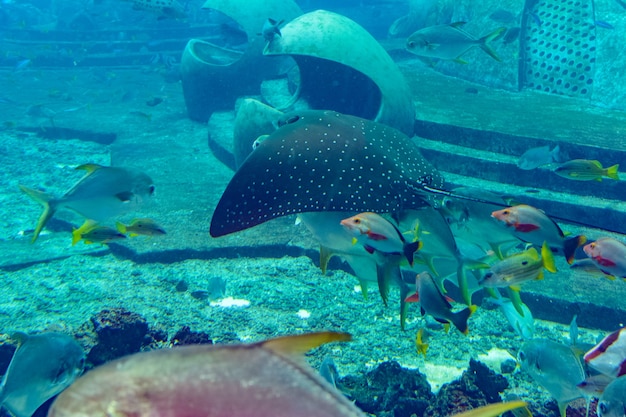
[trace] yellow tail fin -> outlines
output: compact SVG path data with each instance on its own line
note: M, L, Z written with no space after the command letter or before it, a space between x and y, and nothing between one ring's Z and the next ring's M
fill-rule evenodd
M18 187L32 199L42 205L44 209L39 219L35 229L31 243L34 243L45 226L48 220L53 217L53 216L56 211L56 207L54 207L52 196L44 192L26 187L22 185Z
M541 249L542 261L544 268L550 272L556 273L557 271L554 258L552 252L545 240Z
M605 175L609 178L616 180L619 180L619 176L618 172L619 164L616 164L606 169L606 173Z
M117 223L116 221L116 227L119 232L123 234L126 234L127 230L126 226L122 223L118 221Z

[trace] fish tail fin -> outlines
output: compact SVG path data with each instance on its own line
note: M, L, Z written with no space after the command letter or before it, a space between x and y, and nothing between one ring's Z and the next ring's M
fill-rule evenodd
M414 242L408 243L404 245L403 252L407 260L411 266L413 266L414 260L414 253L420 250L423 244L420 240Z
M618 180L619 180L618 170L619 166L619 164L616 164L606 169L606 176L611 179Z
M392 266L388 261L383 265L376 265L376 269L378 285L380 294L384 304L386 307L388 304L388 299L390 284L391 280Z
M120 233L125 234L126 234L127 230L127 226L122 223L118 221L117 223L116 221L116 228Z
M468 323L469 318L476 309L476 306L470 306L462 310L452 314L451 322L456 328L464 334L468 334L469 330Z
M494 31L478 40L480 48L484 51L494 59L499 62L501 62L500 58L495 51L488 43L497 38L501 36L501 35L508 29L504 27L500 27Z
M563 248L564 254L568 264L572 264L574 260L575 253L578 247L582 246L587 240L586 236L580 235L569 238L567 238L564 242Z
M32 199L43 206L43 211L39 219L33 234L33 237L31 243L35 242L48 221L52 218L56 211L56 205L51 195L47 193L20 185L18 187Z
M82 238L82 235L80 229L74 229L72 233L72 246L76 245Z
M557 272L557 270L552 252L545 240L541 248L542 262L544 268L550 272L555 273Z

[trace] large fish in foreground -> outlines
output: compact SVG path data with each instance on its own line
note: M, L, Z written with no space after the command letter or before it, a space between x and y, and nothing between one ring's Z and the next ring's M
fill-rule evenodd
M368 120L331 111L305 111L300 113L286 115L280 128L269 136L252 152L232 178L221 198L212 217L210 231L211 236L218 237L249 228L275 218L295 213L325 211L352 212L381 212L396 213L404 209L422 207L430 190L443 189L443 178L433 166L425 160L417 148L406 135L390 127Z
M87 373L57 398L50 409L49 417L234 417L364 417L363 413L350 401L306 364L302 356L306 351L328 342L350 340L350 335L343 333L324 332L272 339L260 343L233 345L192 345L138 353L106 364Z
M83 371L85 356L84 352L80 345L71 337L61 333L50 332L30 336L20 332L12 337L18 340L18 347L2 380L0 388L0 403L2 407L8 409L15 417L31 417L40 406L69 386Z

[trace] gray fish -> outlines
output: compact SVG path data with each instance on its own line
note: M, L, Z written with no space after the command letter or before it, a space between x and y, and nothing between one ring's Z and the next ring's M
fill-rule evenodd
M557 402L562 416L565 416L565 411L568 403L576 399L588 397L585 393L576 386L585 380L586 374L580 356L575 353L571 347L546 339L533 339L525 342L518 355L522 370L526 371L536 382L550 392Z
M218 237L249 228L278 217L297 213L323 211L362 212L366 211L394 213L404 209L425 206L428 196L443 189L443 178L433 166L424 159L417 148L406 135L390 127L371 121L330 111L304 111L297 114L286 115L280 123L281 127L262 142L243 163L226 188L213 214L210 229L211 236Z
M72 337L64 334L51 332L31 336L21 333L14 335L19 341L18 347L3 378L0 390L0 404L11 412L15 417L31 417L39 407L49 399L58 394L71 384L83 371L85 356L83 349Z
M439 25L427 27L419 30L408 37L406 44L406 49L410 52L421 57L455 61L456 62L466 64L460 57L473 47L479 47L497 61L501 61L497 54L487 43L501 36L507 29L503 27L499 28L485 36L477 38L465 31L461 28L466 22L458 22L446 25Z
M527 170L535 169L541 166L550 164L556 162L560 162L561 159L560 154L560 148L558 144L551 151L549 145L529 149L521 155L517 163L517 165L520 169Z
M616 379L607 386L599 400L597 407L598 415L600 417L623 417L626 413L626 376L623 376Z
M518 20L518 16L511 12L505 9L499 8L489 15L490 19L503 24L509 24Z
M84 164L75 169L84 170L88 173L60 198L55 198L46 193L20 185L20 189L34 200L42 205L44 209L33 234L32 242L35 242L46 223L55 213L59 208L66 208L74 211L89 219L100 221L134 209L147 197L153 195L155 188L150 177L141 172L119 167L106 167L95 164Z
M474 306L467 307L459 311L452 311L452 306L444 296L429 272L422 272L416 276L416 293L405 300L408 302L420 302L422 315L427 314L432 315L435 320L442 323L451 323L460 331L466 335L469 331L467 322L471 314L475 311L476 307Z
M262 30L262 35L267 42L272 41L277 34L280 38L282 36L279 27L285 20L277 21L273 19L268 18L264 24Z
M160 20L169 18L174 19L184 18L188 15L184 12L184 7L176 0L122 0L133 2L133 10L143 10L153 12L158 16L157 19Z

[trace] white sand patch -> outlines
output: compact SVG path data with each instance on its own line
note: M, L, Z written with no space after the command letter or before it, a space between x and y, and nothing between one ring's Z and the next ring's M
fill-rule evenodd
M235 307L246 307L250 305L250 301L243 299L236 299L232 297L227 297L223 299L218 301L213 301L209 304L214 307L228 308Z
M517 360L514 356L506 350L496 348L492 348L485 354L478 354L478 360L489 367L489 368L498 373L501 373L501 363L508 359Z
M427 376L427 379L431 386L432 391L436 394L443 385L459 378L465 369L452 366L435 364L426 362L420 370Z
M302 319L308 319L311 315L311 313L303 309L301 309L297 312L297 316L301 318Z

